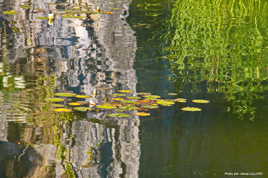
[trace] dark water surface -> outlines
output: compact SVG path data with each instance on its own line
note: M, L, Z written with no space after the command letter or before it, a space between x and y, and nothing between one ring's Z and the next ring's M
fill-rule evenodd
M248 0L231 3L209 2L205 0L199 2L168 0L133 0L131 4L129 0L107 1L84 0L75 2L44 0L29 1L0 0L0 161L0 178L42 177L73 178L77 177L86 178L110 177L115 178L167 178L226 177L238 175L242 177L268 177L268 119L267 85L268 53L268 4L264 1L252 1ZM137 96L139 92L148 92L166 99L185 98L187 102L145 111L152 114L148 117L140 117L135 114L140 108L124 110L129 116L123 118L109 116L116 111L107 109L93 109L89 111L55 112L56 108L62 107L75 110L75 106L69 106L73 102L80 102L91 108L110 101L116 92L121 89L132 91L126 96ZM90 98L64 97L64 101L55 103L50 100L60 92L66 92L90 96ZM180 109L186 106L202 108L201 112L185 112ZM211 102L207 104L193 103L191 99L205 99ZM49 13L54 13L54 20L46 19Z

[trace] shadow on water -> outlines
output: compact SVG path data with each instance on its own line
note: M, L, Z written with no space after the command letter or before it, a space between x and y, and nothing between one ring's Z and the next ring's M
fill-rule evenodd
M268 159L263 155L267 155L267 110L267 42L267 1L236 1L232 3L220 1L193 1L181 0L169 2L165 1L136 1L132 4L130 23L137 33L138 49L136 53L136 68L138 79L137 91L144 90L163 95L175 91L180 97L189 99L185 104L196 107L200 107L204 110L198 113L180 112L177 106L156 111L149 120L141 120L141 156L140 177L183 177L224 177L236 174L241 176L264 177L268 172L266 165ZM188 101L196 98L211 100L209 104L204 105L194 103Z

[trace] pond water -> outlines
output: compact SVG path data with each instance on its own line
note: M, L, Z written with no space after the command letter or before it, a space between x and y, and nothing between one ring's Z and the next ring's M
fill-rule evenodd
M83 0L79 1L39 0L34 1L12 0L0 0L0 149L0 178L42 177L73 178L103 177L120 178L166 178L227 177L232 176L249 177L265 177L268 172L268 130L267 126L268 104L268 57L268 2L247 0L228 2L204 0L200 1L180 0L133 0L107 1Z

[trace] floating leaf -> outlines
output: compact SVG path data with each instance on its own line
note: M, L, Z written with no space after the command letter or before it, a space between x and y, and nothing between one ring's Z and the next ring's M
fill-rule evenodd
M14 15L18 13L14 10L7 10L9 11L4 11L3 14L8 15Z
M66 18L70 18L83 19L87 17L85 16L79 16L68 14L66 14L61 17Z
M170 100L165 100L161 99L163 100L159 100L155 101L157 102L157 104L164 106L171 106L175 104L175 102Z
M141 116L144 117L152 115L150 113L142 112L138 112L134 114L137 116Z
M65 100L62 98L49 98L48 101L53 102L63 102Z
M178 94L176 93L168 93L169 96L176 96Z
M105 104L104 104L96 106L97 108L102 109L116 109L116 106L112 105L108 103L107 103Z
M129 99L133 100L137 100L141 99L141 97L137 97L134 96L130 97L126 97Z
M152 100L162 98L160 96L156 95L145 95L144 97L147 99L151 99Z
M131 100L123 100L120 102L124 103L133 104L139 104L135 101Z
M118 110L123 111L129 111L138 110L139 108L135 106L131 105L127 105L125 106L119 106Z
M125 99L123 98L112 98L112 100L117 101L123 101Z
M126 113L112 113L114 114L109 114L108 117L114 117L125 118L123 117L127 118L125 117L131 117L131 115Z
M137 94L142 96L151 95L151 93L141 92L137 93Z
M85 95L75 95L76 98L91 98L91 96Z
M70 102L72 103L68 103L68 105L73 106L78 106L82 105L82 103L76 102Z
M78 111L79 111L83 112L93 110L91 108L87 107L74 107L73 110Z
M197 107L185 107L180 109L183 111L192 111L190 112L202 111L202 109Z
M174 99L174 101L182 103L186 103L188 101L186 99L182 98L176 98L178 99Z
M195 99L191 101L194 103L198 103L205 104L211 102L209 100L201 99Z
M73 110L66 108L57 108L53 110L56 112L71 112Z
M68 97L73 97L77 96L73 93L66 93L62 92L64 93L55 93L55 96Z
M133 91L131 90L119 90L116 92L125 93L133 93Z
M126 94L120 93L116 93L111 95L114 97L119 97L126 96Z

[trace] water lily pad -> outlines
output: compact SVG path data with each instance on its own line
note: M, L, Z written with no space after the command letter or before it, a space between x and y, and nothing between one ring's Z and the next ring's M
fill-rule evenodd
M161 99L163 100L159 100L155 101L157 102L157 104L164 106L171 106L175 104L175 102L170 100L165 100Z
M48 20L50 18L46 17L36 17L36 19L43 20Z
M137 94L141 96L151 95L151 93L143 92L138 92Z
M194 103L198 103L205 104L211 102L209 100L201 99L195 99L191 101Z
M187 99L182 98L178 98L173 100L176 102L185 103L187 102Z
M73 110L66 108L55 108L54 111L57 112L71 112Z
M78 16L70 14L66 14L61 17L66 18L70 18L83 19L87 17L85 16Z
M93 110L91 108L87 107L74 107L73 110L78 111L79 111L83 112Z
M55 93L55 96L68 97L74 97L77 96L73 93L69 93L65 92L67 93L61 92L63 93Z
M116 92L125 93L133 93L133 91L131 90L119 90Z
M151 99L152 100L162 98L160 96L156 95L145 95L144 97L147 99Z
M179 94L175 93L171 93L173 92L167 94L170 96L175 96Z
M122 98L112 98L112 100L117 101L122 101L126 99Z
M126 113L111 113L113 114L109 114L108 117L115 117L124 118L131 117L131 115Z
M180 109L183 111L190 111L191 112L202 111L202 109L197 107L185 107Z
M137 100L141 99L141 97L133 96L131 97L127 97L128 99L133 100Z
M96 106L97 108L102 109L116 109L117 107L108 103L106 104L104 104Z
M145 112L138 112L134 114L137 116L142 116L143 117L150 116L152 114Z
M140 109L134 105L127 105L125 106L120 106L119 105L118 110L123 111L132 111Z
M77 106L84 105L82 103L78 102L72 102L68 103L68 105L73 106Z
M53 102L63 102L65 100L62 98L49 98L48 101Z
M9 11L4 11L3 14L8 15L14 15L18 13L14 10L7 10Z
M119 97L126 96L126 94L122 93L116 93L111 95L114 97Z
M91 96L85 95L75 95L76 98L91 98Z

